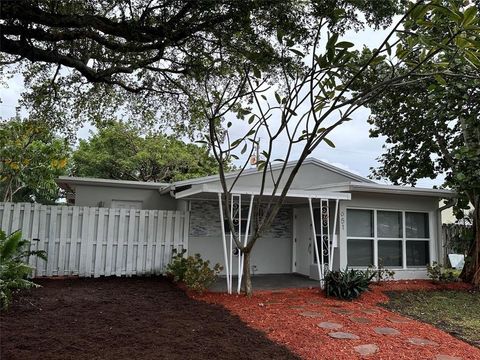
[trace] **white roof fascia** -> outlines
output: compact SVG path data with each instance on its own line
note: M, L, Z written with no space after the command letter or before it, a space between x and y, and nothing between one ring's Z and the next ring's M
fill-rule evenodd
M95 178L77 177L61 176L55 180L58 185L65 184L70 186L74 188L77 185L98 186L119 187L132 188L155 189L163 189L171 185L167 183L148 182L134 181L121 180L105 179Z
M352 194L346 193L319 191L290 190L289 190L287 193L287 197L304 198L327 199L350 200ZM207 184L203 184L201 185L194 185L189 189L179 192L175 195L175 199L179 199L203 193L223 193L221 186L214 186ZM241 187L231 191L232 194L251 195L260 195L259 187ZM265 188L262 196L272 196L273 189L269 188ZM278 192L276 196L280 196Z
M375 182L371 180L339 168L322 161L315 158L306 158L301 166L311 164L319 166L336 173L350 178L357 181L371 183L375 184ZM194 179L175 182L174 186L192 185L206 183L215 181L219 181L219 175L212 175L210 176L202 177ZM260 172L255 168L249 168L241 172L240 176L244 176ZM234 178L239 175L239 171L236 171L225 174L225 179L229 179ZM287 163L286 168L290 168L294 166L298 161L291 161ZM280 169L284 164L275 164L270 168L273 170Z
M327 189L331 191L337 191L352 192L350 191L360 192L381 193L411 195L437 197L444 197L449 198L456 197L456 192L451 190L441 189L420 188L395 185L377 184L371 184L355 182L348 182L346 183L332 184L309 188L308 190L316 190Z

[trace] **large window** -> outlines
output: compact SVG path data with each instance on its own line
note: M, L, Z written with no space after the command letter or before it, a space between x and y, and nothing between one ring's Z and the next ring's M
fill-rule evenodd
M372 265L377 266L381 264L388 267L398 268L417 267L424 267L430 262L430 242L429 213L419 212L355 209L347 209L347 258L348 266L361 267Z

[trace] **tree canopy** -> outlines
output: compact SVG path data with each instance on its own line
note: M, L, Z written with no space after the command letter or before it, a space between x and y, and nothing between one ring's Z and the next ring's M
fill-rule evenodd
M0 194L2 201L21 201L47 203L54 203L58 197L58 188L54 180L57 177L66 173L70 148L67 142L63 139L56 137L49 127L44 123L34 120L15 118L8 121L0 123Z
M23 73L27 89L23 97L23 104L29 108L31 114L70 129L76 123L116 118L120 115L133 121L148 123L154 121L181 132L191 133L206 126L183 93L191 84L209 75L237 74L240 69L249 68L271 74L274 79L280 64L298 64L294 57L275 41L276 37L287 39L289 46L310 44L318 23L322 22L339 32L352 28L359 28L367 24L374 26L388 25L399 8L400 0L387 0L379 2L374 0L312 1L230 0L135 0L105 1L8 0L0 2L0 49L5 73Z
M73 152L71 174L77 176L139 181L170 182L216 174L218 170L218 165L214 158L210 156L206 147L201 147L192 143L186 143L173 137L156 132L149 132L143 136L138 128L119 122L107 122L100 126L97 133L92 134L88 140L80 140L78 149Z
M424 178L434 178L441 174L445 175L444 186L457 191L459 196L456 206L457 210L468 208L470 203L474 207L473 216L476 238L472 243L469 259L466 266L468 279L480 284L480 117L480 23L477 15L479 6L472 5L461 15L443 11L435 16L421 15L420 24L428 24L418 34L423 42L423 46L409 55L409 59L397 71L406 73L416 66L416 62L428 53L435 44L442 44L442 50L425 66L435 76L418 81L408 81L387 89L369 102L368 106L372 112L369 122L373 125L371 137L386 136L385 152L379 159L381 164L379 168L373 170L373 176L379 178L387 178L395 184L406 184L415 185L418 180ZM405 32L399 36L403 48L408 48L411 39L408 35L409 30L417 28L419 22L406 23ZM444 42L444 34L457 32L461 24L470 30L450 42ZM383 72L380 71L369 76L367 81L372 81ZM391 71L385 68L385 72Z

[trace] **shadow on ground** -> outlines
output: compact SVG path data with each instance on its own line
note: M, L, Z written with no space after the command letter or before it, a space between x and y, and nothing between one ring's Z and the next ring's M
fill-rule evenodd
M2 360L13 359L214 359L299 359L287 349L269 340L264 333L249 328L237 317L232 315L222 307L194 300L162 278L114 278L59 280L40 280L41 288L28 291L17 297L8 311L1 313L0 331L1 335L0 356Z

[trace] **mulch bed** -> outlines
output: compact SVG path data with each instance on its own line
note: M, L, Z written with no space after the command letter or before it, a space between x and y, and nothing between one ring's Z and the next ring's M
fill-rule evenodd
M362 358L353 347L370 344L378 350L368 358L381 359L436 359L438 355L446 355L462 359L480 359L480 350L432 326L389 311L376 305L389 300L386 291L458 289L469 290L469 285L458 283L443 285L438 285L425 281L403 281L386 283L372 286L372 290L353 301L341 301L326 297L316 289L290 289L279 292L265 291L258 291L250 298L243 296L210 293L199 295L191 293L190 296L208 303L221 304L233 314L237 315L252 328L262 331L272 340L284 345L304 359L355 359ZM341 332L357 335L360 339L335 339L330 336L331 332ZM343 325L341 329L334 330L323 327L325 322ZM397 335L382 335L385 327L395 329ZM312 315L316 313L319 316L305 316L305 312Z
M1 360L14 359L226 359L298 359L288 349L267 338L262 332L246 326L238 317L233 315L222 306L194 300L183 291L160 278L105 278L107 279L45 280L36 281L44 287L25 292L17 298L9 310L1 313L0 332L1 330L0 355Z

